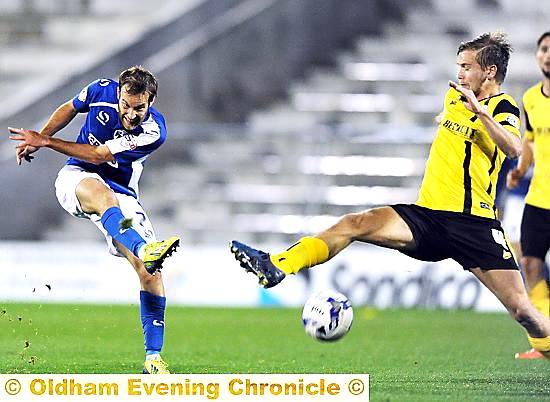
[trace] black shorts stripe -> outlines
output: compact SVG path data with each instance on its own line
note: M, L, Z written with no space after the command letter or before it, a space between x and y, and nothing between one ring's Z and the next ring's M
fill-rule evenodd
M464 192L465 190L464 199L463 212L470 214L472 206L472 198L471 177L469 171L470 164L471 160L471 153L472 143L468 141L465 141L465 156L463 165L464 171Z

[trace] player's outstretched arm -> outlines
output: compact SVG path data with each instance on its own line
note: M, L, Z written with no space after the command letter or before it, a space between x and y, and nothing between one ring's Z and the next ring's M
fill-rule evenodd
M44 147L46 147L69 156L92 163L97 164L114 161L115 158L107 146L103 145L97 146L66 141L61 139L51 137L32 130L27 130L8 127L11 134L10 140L20 141L16 148L34 147L38 149Z
M75 117L77 113L72 103L72 99L59 106L54 112L53 112L44 126L39 132L44 135L52 136L66 126ZM29 145L22 146L21 144L16 147L16 160L19 166L25 160L30 163L34 157L32 154L40 148Z

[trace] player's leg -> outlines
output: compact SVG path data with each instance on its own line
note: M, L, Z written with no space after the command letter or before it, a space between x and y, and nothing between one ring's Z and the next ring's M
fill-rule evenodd
M110 235L104 226L101 213L91 213L87 211L98 211L108 209L109 205L115 205L121 209L123 216L128 216L137 223L132 230L138 231L138 236L149 244L154 244L156 241L153 229L145 213L136 199L132 197L119 194L112 199L113 192L103 192L106 186L98 175L83 170L73 166L65 166L59 173L55 183L56 195L61 206L73 216L84 218L91 220L105 236L109 245L109 250L113 255L126 257L138 274L141 286L140 299L142 310L142 316L152 316L145 320L144 329L146 347L152 351L161 350L164 336L164 315L165 305L164 288L160 271L153 276L147 271L143 261L135 256L129 249ZM97 201L99 204L103 203L103 207L89 204L91 200L86 199L86 194L81 194L82 200L78 200L76 189L81 182L88 179L94 180L93 185L101 184L105 187L99 187L98 198L102 195L105 199ZM159 356L158 361L153 364L149 364L148 372L167 372L166 365ZM94 197L92 192L88 197ZM154 325L154 319L158 325Z
M521 263L529 298L534 306L546 316L550 318L550 290L544 274L545 266L544 261L539 258L535 257L524 256Z
M312 237L303 237L285 251L281 253L273 255L255 249L236 241L231 241L231 250L244 268L257 275L262 285L267 288L277 285L288 274L294 274L305 268L309 268L325 262L333 257L354 241L361 241L375 244L390 248L405 249L414 246L413 236L409 227L394 209L390 207L383 207L344 215L331 227Z
M168 373L167 365L160 356L164 342L166 300L162 276L160 270L151 276L142 260L138 258L121 243L113 241L116 252L123 255L130 263L138 275L140 282L140 317L143 329L146 357L144 368L144 373ZM146 240L148 244L156 243L156 236L151 222L142 207L136 199L127 195L117 194L117 199L123 214L134 222L134 228L142 238Z
M169 373L168 366L161 357L161 353L164 341L166 300L161 272L156 272L155 275L150 275L147 271L142 261L131 253L125 246L115 241L114 243L121 254L123 254L133 267L138 275L140 282L140 315L144 336L144 344L146 355L144 366L144 373L153 374L162 374Z
M543 314L548 318L550 315L550 289L545 277L546 267L544 261L548 250L550 246L550 211L527 204L524 209L521 224L521 247L523 252L523 256L520 260L525 283L531 303ZM536 351L532 349L526 352L516 353L516 358L523 359L531 359L543 357Z
M540 258L532 257L521 257L521 268L523 272L525 284L528 292L528 297L531 302L541 313L547 317L550 317L550 288L544 276L544 271L546 267L544 263ZM515 359L540 359L544 357L537 349L532 348L526 351L515 353Z
M544 274L546 269L544 262L547 253L550 247L550 210L534 207L526 203L521 224L521 245L523 252L523 256L521 259L521 264L529 297L532 303L546 316L550 316L550 290Z
M131 227L127 227L129 222L122 212L118 201L116 195L113 190L107 187L105 183L97 179L88 177L80 181L76 188L76 196L84 213L101 216L101 222L104 228L113 239L122 244L135 255L137 256L140 250L147 242Z
M470 270L501 302L507 309L513 318L524 327L528 334L529 341L534 348L550 359L550 320L533 306L528 297L519 271L499 269L491 270L482 270L478 267Z
M76 196L83 211L87 214L91 214L100 216L103 227L108 234L116 241L124 246L143 261L148 272L152 274L162 267L162 262L175 251L179 244L179 238L173 236L164 241L149 243L132 227L134 221L124 215L121 209L115 192L111 189L102 181L98 179L90 177L86 177L77 184L76 189Z

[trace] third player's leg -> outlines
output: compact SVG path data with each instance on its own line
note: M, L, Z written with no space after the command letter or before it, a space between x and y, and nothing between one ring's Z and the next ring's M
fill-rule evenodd
M544 271L545 267L544 265L544 261L536 257L525 256L521 258L521 264L522 270L524 274L525 280L528 290L533 289L540 281L544 280Z
M329 249L329 258L331 258L342 250L355 240L374 244L399 250L410 249L414 248L414 240L410 229L403 219L390 207L381 207L357 213L347 214L340 218L338 222L331 227L316 236L325 242Z

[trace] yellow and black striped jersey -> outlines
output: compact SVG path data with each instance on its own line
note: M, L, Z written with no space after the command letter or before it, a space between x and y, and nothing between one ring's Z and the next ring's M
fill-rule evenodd
M527 90L523 96L523 104L526 120L526 129L525 134L526 138L534 141L534 168L533 175L525 201L528 204L541 208L550 209L550 98L544 95L542 91L542 81Z
M478 117L467 109L462 101L460 92L452 88L445 95L444 108L435 138L431 147L424 176L416 204L430 209L457 212L496 219L496 210L494 203L498 175L505 155L496 145L489 135L485 127ZM515 101L511 96L502 93L479 101L494 119L514 135L520 136L519 110Z

